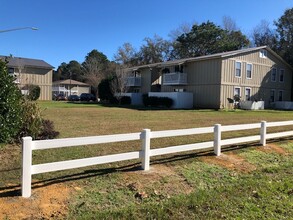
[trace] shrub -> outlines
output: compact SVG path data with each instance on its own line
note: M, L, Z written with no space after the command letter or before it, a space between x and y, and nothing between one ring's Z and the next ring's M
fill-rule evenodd
M35 101L36 100L40 97L40 90L41 90L39 86L37 85L29 85L28 88L28 94L29 92L28 97L28 99L31 100Z
M131 97L127 96L122 96L120 99L120 104L123 105L130 105L131 103Z
M173 104L173 100L171 98L165 97L160 97L150 96L150 97L146 95L143 95L143 102L146 107L148 106L155 107L165 107L170 108Z
M29 99L23 99L23 101L21 105L22 107L22 126L18 135L19 142L21 138L22 137L27 136L31 136L35 139L37 138L40 132L42 124L41 111L39 107L36 102L28 100Z
M59 134L60 133L54 130L54 125L52 121L48 120L42 120L41 130L39 136L38 134L38 139L44 140L45 139L52 139L56 138Z
M106 78L108 79L103 79L98 86L98 90L99 98L102 100L112 101L110 100L113 98L113 94L111 90L111 85L112 79L110 78Z
M5 143L12 142L18 133L21 126L21 100L22 98L21 93L17 86L14 82L14 78L8 74L7 68L6 66L6 62L3 62L0 58L0 116L0 142Z

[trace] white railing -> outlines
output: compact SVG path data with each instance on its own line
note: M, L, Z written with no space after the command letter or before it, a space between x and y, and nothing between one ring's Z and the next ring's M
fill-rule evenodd
M187 73L175 72L173 73L169 73L163 74L163 85L186 85L187 83Z
M126 86L130 86L128 87L135 86L141 86L141 77L127 77L126 79L127 81Z
M22 197L31 197L31 185L32 175L42 173L76 168L107 163L136 159L142 159L142 170L149 170L150 162L150 157L155 156L181 152L201 149L214 148L214 152L218 157L221 153L221 146L249 142L260 141L261 145L265 146L267 139L277 138L289 136L293 136L293 131L280 132L267 134L267 127L284 126L293 125L293 121L273 122L268 123L264 121L260 123L221 126L219 123L212 127L196 128L178 130L152 131L148 129L144 129L142 132L136 133L96 136L91 137L69 138L50 140L35 140L33 141L31 137L24 137L22 145ZM138 151L116 154L94 157L49 163L32 165L32 150L38 150L85 145L127 141L132 141L134 140L141 140L142 144L142 149ZM156 138L162 138L187 135L206 134L208 133L214 133L214 140L205 142L174 146L156 149L151 149L150 140ZM260 133L257 135L222 140L221 137L222 132L244 130L248 130L249 129L260 129Z

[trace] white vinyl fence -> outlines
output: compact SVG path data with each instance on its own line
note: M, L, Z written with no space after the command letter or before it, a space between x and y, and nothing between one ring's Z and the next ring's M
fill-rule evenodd
M197 128L177 130L153 131L149 129L145 129L141 132L137 133L98 136L74 138L69 138L50 140L37 140L33 141L31 137L23 137L22 152L22 197L31 197L31 187L32 175L42 173L69 169L127 160L138 159L142 159L142 170L149 170L150 166L150 157L155 156L181 152L201 149L214 148L214 152L218 157L221 153L221 146L249 142L260 141L261 145L265 146L267 139L277 138L289 136L293 136L293 131L280 132L267 134L266 129L269 127L293 125L293 121L273 122L268 122L263 121L259 123L221 126L219 123L211 127ZM39 150L66 147L116 142L129 141L133 141L134 140L141 140L142 144L142 149L138 151L116 154L95 157L56 162L42 164L32 165L32 150ZM208 133L214 133L214 140L212 141L168 147L156 149L151 149L150 140L156 138L170 137L187 135L206 134ZM260 129L260 134L258 135L227 139L222 140L221 137L222 132L243 130L247 130L249 129Z

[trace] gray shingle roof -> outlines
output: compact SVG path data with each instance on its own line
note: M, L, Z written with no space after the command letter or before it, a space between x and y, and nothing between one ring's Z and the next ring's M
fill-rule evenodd
M42 60L18 57L0 56L0 59L5 60L6 57L7 59L9 68L10 67L30 67L41 68L47 69L51 69L55 68L46 62Z
M147 68L158 67L158 68L163 67L181 64L188 62L204 60L221 58L233 56L244 53L251 52L263 49L265 49L267 50L279 59L286 65L290 68L292 69L292 67L287 63L277 54L267 46L261 46L259 47L249 48L232 51L225 52L208 55L203 56L195 57L188 58L175 60L157 63L139 66L128 68L128 70L135 70L143 68Z

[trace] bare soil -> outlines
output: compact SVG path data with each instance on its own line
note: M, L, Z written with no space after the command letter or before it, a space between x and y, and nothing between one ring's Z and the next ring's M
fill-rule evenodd
M253 171L256 170L256 167L248 162L243 158L241 156L237 155L232 152L231 152L224 154L222 153L221 155L217 157L213 156L206 156L202 157L202 161L213 164L218 165L224 167L228 169L234 170L238 172L248 173Z
M64 184L55 184L44 187L41 187L33 190L33 195L29 198L23 198L20 196L9 196L0 198L0 219L10 219L14 220L25 219L65 219L68 209L68 196L72 190ZM1 194L6 192L4 191L0 191Z
M289 151L288 153L284 148L282 148L275 144L271 143L267 144L266 146L257 148L257 150L258 150L269 153L277 153L283 155L289 155Z

